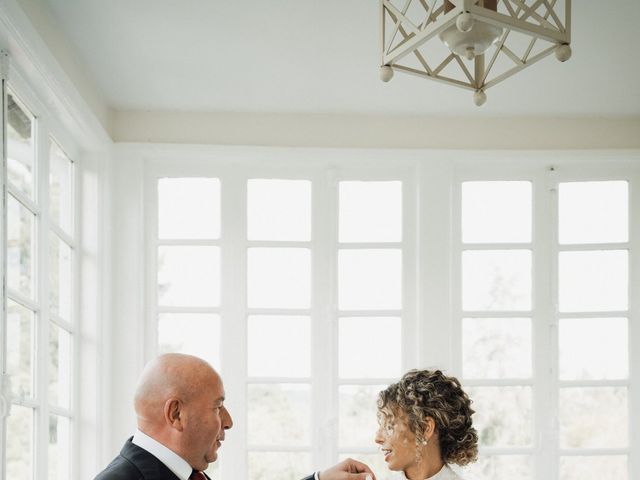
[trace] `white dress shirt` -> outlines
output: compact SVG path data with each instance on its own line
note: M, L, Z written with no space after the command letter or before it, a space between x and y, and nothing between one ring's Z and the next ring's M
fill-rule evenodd
M191 466L184 459L167 447L139 430L136 431L131 442L149 452L159 460L181 480L189 480L193 470Z

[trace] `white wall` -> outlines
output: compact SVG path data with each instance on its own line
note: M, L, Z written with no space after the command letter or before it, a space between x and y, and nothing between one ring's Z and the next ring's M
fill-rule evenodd
M52 21L52 14L46 2L35 0L17 0L21 8L46 44L48 49L55 58L89 107L99 120L102 126L107 132L111 132L112 112L96 88L94 80L89 77L74 51L68 42L63 32Z
M124 440L133 433L136 425L133 407L133 396L136 380L144 365L144 278L144 244L143 159L120 151L116 146L112 160L113 182L111 187L112 209L109 221L112 231L111 241L114 253L111 264L111 315L106 327L110 341L105 352L104 363L108 386L103 400L108 407L103 414L108 426L106 448L106 457L101 460L104 465L118 452Z

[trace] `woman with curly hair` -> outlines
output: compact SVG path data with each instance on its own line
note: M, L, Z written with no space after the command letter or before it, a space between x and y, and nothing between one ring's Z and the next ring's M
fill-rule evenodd
M446 376L439 370L410 370L398 381L379 393L378 402L378 418L380 427L377 432L375 440L379 445L390 470L403 472L408 480L455 480L460 478L449 466L450 464L465 465L477 460L477 432L473 426L471 417L474 411L471 407L471 401L456 378Z

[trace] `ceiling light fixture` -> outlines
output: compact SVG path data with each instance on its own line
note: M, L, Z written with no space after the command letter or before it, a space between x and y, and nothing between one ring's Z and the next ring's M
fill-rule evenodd
M564 62L571 57L570 38L571 0L381 0L382 65L380 71L380 79L387 83L396 71L412 74L474 91L474 103L479 106L486 102L486 90L554 52L559 61Z

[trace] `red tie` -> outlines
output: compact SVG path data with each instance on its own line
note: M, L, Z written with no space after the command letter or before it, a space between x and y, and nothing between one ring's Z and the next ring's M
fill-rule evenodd
M188 478L191 480L207 480L207 478L204 474L203 472L194 470L193 471L190 477Z

